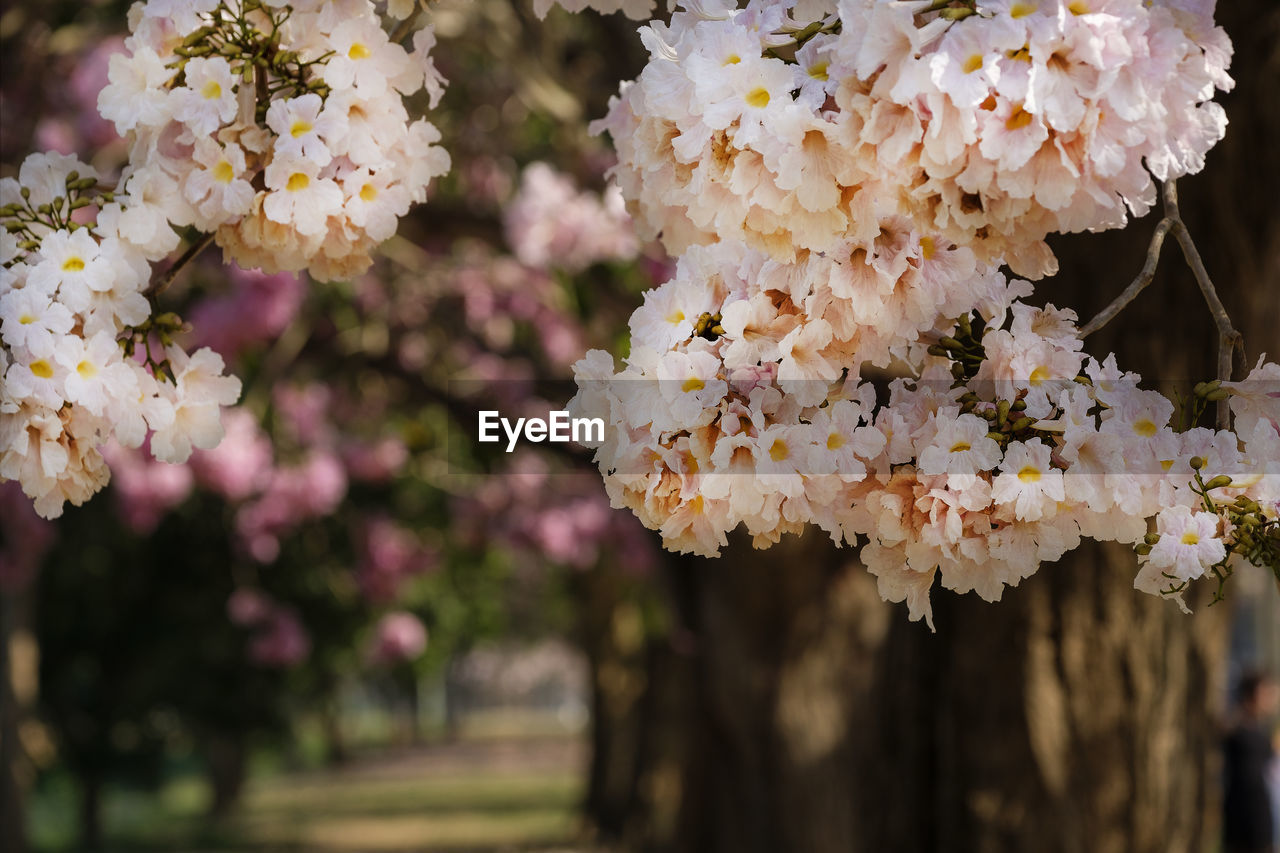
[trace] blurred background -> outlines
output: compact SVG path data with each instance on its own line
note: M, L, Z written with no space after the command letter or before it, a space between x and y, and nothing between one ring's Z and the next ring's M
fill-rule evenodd
M13 483L0 488L0 849L161 851L802 850L992 850L1207 851L1219 849L1220 738L1233 717L1229 691L1244 672L1280 667L1280 595L1262 572L1237 574L1223 604L1208 609L1208 589L1191 617L1132 589L1132 552L1088 546L1008 592L999 606L936 592L937 635L881 601L854 554L807 535L760 553L737 541L718 562L667 555L629 513L611 510L589 458L563 445L481 454L469 440L479 408L538 415L567 401L571 364L593 346L624 353L628 314L671 267L658 246L638 244L620 198L605 187L610 145L585 129L646 59L632 21L556 10L539 22L528 0L441 0L430 6L447 93L430 118L441 129L454 166L358 281L326 283L223 267L213 251L185 271L164 298L194 327L186 343L219 350L246 389L221 446L174 467L113 446L109 490L53 523L40 521ZM1218 13L1236 43L1236 90L1222 99L1233 124L1201 175L1182 181L1183 211L1253 360L1280 347L1280 220L1276 159L1279 14L1270 0L1247 0ZM122 48L127 2L7 1L0 5L0 174L11 175L30 150L75 152L109 174L125 152L94 108L110 54ZM1168 249L1155 284L1089 345L1163 385L1213 375L1213 326L1190 277ZM1139 270L1155 216L1122 232L1060 239L1062 275L1037 295L1090 317Z

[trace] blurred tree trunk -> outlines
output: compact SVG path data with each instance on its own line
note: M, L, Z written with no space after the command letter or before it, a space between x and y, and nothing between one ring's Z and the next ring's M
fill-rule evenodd
M14 626L15 597L8 591L0 594L0 850L24 853L27 849L22 786L18 777L18 766L22 751L18 738L19 707L10 669L11 655L11 644Z
M85 851L96 851L102 849L103 836L102 831L102 778L100 770L96 768L82 768L77 774L80 795L79 810L79 838L80 848Z
M628 817L637 810L638 764L646 751L640 741L647 716L642 701L649 692L644 621L634 601L629 600L629 583L615 566L600 565L573 576L573 589L579 601L578 641L588 658L590 682L588 686L591 712L591 754L584 808L595 830L607 839L621 838Z
M719 560L675 559L670 572L686 625L696 637L694 703L674 723L686 731L670 740L682 770L678 816L659 810L644 817L637 847L705 853L769 851L1014 851L1148 853L1203 850L1217 839L1216 722L1226 668L1226 608L1209 608L1207 584L1196 590L1193 615L1132 589L1137 560L1128 547L1087 543L1056 565L1046 565L996 605L934 588L935 633L879 600L873 580L853 559L811 534L759 553L737 540ZM1280 355L1280 210L1274 140L1280 138L1280 101L1276 101L1280 10L1267 0L1219 4L1219 19L1235 40L1237 90L1222 99L1232 125L1202 174L1180 181L1182 212L1250 354L1236 379L1265 351ZM1167 241L1155 283L1086 346L1096 356L1112 352L1156 387L1213 377L1216 341L1212 321L1174 242ZM1086 321L1126 285L1141 265L1158 212L1124 231L1056 240L1062 272L1038 286L1038 299L1076 308ZM651 690L682 676L677 669L651 673ZM673 754L646 756L643 777Z
M1069 561L1047 566L998 604L935 590L936 635L878 599L873 578L854 561L814 535L759 554L740 541L719 561L687 566L699 591L700 681L704 715L686 780L686 822L673 847L691 851L1113 851L1117 853L1200 851L1207 836L1217 674L1223 670L1223 610L1200 607L1193 618L1133 590L1134 558L1127 548L1084 547Z
M243 732L228 732L211 735L206 746L206 758L212 797L209 812L212 819L219 820L226 818L232 811L239 800L247 774L247 749Z

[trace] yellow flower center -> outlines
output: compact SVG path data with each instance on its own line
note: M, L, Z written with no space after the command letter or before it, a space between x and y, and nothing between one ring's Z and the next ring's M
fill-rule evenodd
M829 436L826 444L829 450L836 450L845 445L845 440L842 434L833 431Z
M35 316L29 313L24 313L19 316L19 323L22 325L27 325L32 323L36 320Z
M1151 437L1155 435L1159 428L1149 419L1142 419L1135 422L1132 427L1134 432L1138 435L1144 437Z
M304 190L309 186L310 180L308 176L304 173L299 172L291 175L288 180L286 187L287 191L294 192Z
M312 124L302 119L296 119L292 124L290 128L290 133L293 138L297 138L309 132L314 128Z
M1019 480L1025 483L1034 483L1039 481L1042 475L1039 469L1029 465L1019 471L1017 476Z
M936 252L936 245L934 239L928 236L920 237L920 247L922 256L926 260L931 260Z
M1047 368L1043 366L1038 366L1033 370L1029 379L1029 383L1033 386L1037 386L1050 377L1050 374Z
M770 100L770 96L767 90L762 87L758 87L747 94L745 100L748 105L755 108L763 108L769 104Z
M723 64L725 66L737 64L741 62L741 58L736 54L732 54L727 57Z
M1187 531L1181 538L1181 544L1186 545L1196 545L1200 542L1198 534L1192 531Z
M971 444L961 441L956 443L951 447L950 452L954 453L967 451L971 450Z
M967 74L972 73L980 69L983 64L983 56L980 54L972 54L966 59L962 65L962 70Z
M1025 3L1014 3L1010 8L1010 16L1016 19L1031 14L1037 8L1033 5Z
M348 51L348 57L355 60L360 60L368 58L372 52L362 43L356 42L351 45Z
M53 375L53 370L49 362L44 359L40 359L33 361L30 365L30 370L34 376L44 379L50 379Z
M815 64L808 69L808 75L812 78L821 81L828 81L829 62L820 62Z
M85 266L84 260L77 256L72 256L64 261L62 267L63 271L72 272L78 272L84 270Z
M681 387L683 392L691 392L701 390L705 387L705 382L697 377L690 377L684 381Z
M93 363L87 360L82 360L76 367L76 371L82 378L87 379L91 378L97 374L97 368Z
M221 159L215 166L213 170L213 176L216 181L223 184L228 184L235 178L234 169L227 159Z
M372 202L377 198L378 194L376 187L371 183L367 183L360 189L359 197L366 202Z
M1072 14L1077 16L1086 14L1090 12L1088 5L1082 0L1073 0L1068 5L1068 9Z
M781 461L787 458L789 453L789 449L786 443L781 439L777 439L772 445L769 452L770 456L773 461Z
M201 90L202 96L206 99L216 99L222 97L222 88L218 82L214 80L207 81Z
M1031 123L1033 116L1022 108L1021 104L1014 111L1006 121L1006 128L1011 131L1022 129Z
M1168 460L1160 460L1160 464L1163 471L1169 471L1173 464L1174 460L1170 459Z

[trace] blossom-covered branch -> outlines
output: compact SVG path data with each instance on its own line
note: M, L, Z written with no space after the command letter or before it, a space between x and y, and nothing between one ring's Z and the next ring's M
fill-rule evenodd
M240 266L308 271L320 279L348 277L369 267L371 250L391 235L411 204L425 200L427 183L450 166L434 125L410 118L403 99L425 87L433 107L444 85L429 55L435 39L429 28L415 32L412 53L389 39L373 3L317 0L153 0L133 7L124 53L113 55L97 107L127 141L130 159L114 183L75 158L54 154L31 154L15 178L0 180L0 369L5 381L0 396L0 480L18 480L46 518L60 514L66 500L79 505L104 485L110 474L97 448L112 437L133 448L148 438L155 458L176 463L222 439L221 409L239 399L240 381L223 375L222 357L206 347L189 356L172 339L184 322L171 312L159 312L154 303L188 262L214 241ZM165 272L150 271L178 248L184 227L203 233ZM391 0L391 15L406 18L415 4Z
M621 373L607 353L593 352L577 366L579 410L614 425L595 456L615 506L630 508L673 549L714 555L740 524L761 548L811 523L861 550L886 599L908 602L913 618L929 618L928 592L934 581L990 599L1087 538L1135 543L1142 564L1136 588L1178 598L1189 581L1247 560L1280 572L1276 521L1280 508L1280 368L1261 362L1244 383L1230 383L1231 349L1239 343L1178 214L1174 178L1197 171L1226 126L1214 90L1229 88L1230 43L1207 9L1170 0L928 2L700 0L640 31L651 61L595 127L611 134L621 159L615 175L643 230L680 256L674 279L650 292L632 317L630 354ZM1165 396L1139 388L1140 377L1084 354L1074 311L1024 304L1032 284L1003 276L1001 265L1037 279L1057 269L1043 238L1050 233L1119 227L1155 202L1155 178L1165 185L1166 219L1158 226L1142 273L1122 295L1129 299L1151 281L1165 234L1176 235L1214 314L1225 355L1217 381L1198 384L1180 419ZM1235 413L1235 432L1198 427L1199 416L1212 401ZM898 373L886 392L862 379L866 366ZM1114 306L1085 329L1094 332L1122 306Z

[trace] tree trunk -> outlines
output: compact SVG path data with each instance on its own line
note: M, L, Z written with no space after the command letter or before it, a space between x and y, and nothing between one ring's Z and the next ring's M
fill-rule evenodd
M24 853L27 849L22 786L18 777L18 766L22 751L18 738L19 709L10 668L14 615L14 596L8 591L0 593L0 849L14 853Z
M638 762L644 751L640 743L644 718L642 702L649 690L643 617L634 601L629 600L627 578L615 566L601 565L574 577L574 591L579 601L578 642L588 657L590 678L589 697L591 712L591 760L588 770L584 809L595 831L602 837L613 841L623 836L629 816L637 809Z
M81 772L78 777L80 792L79 831L81 849L85 851L96 851L102 849L102 779L98 769L89 769Z
M908 620L905 607L884 605L853 551L838 552L815 533L759 553L737 540L719 560L675 560L670 575L695 640L695 701L676 722L686 732L669 740L679 752L647 756L642 775L673 759L682 769L678 815L649 814L649 825L675 826L673 834L648 831L636 847L706 853L898 851L1196 852L1212 847L1217 837L1216 720L1225 685L1227 607L1210 607L1207 581L1188 598L1195 615L1132 589L1137 560L1129 547L1089 543L1005 593L998 605L934 589L935 634ZM1274 139L1280 138L1280 102L1276 101L1280 10L1264 0L1219 5L1220 21L1235 40L1237 89L1222 99L1232 124L1202 174L1181 180L1182 212L1250 355L1235 379L1264 351L1280 355L1280 212ZM1216 344L1213 322L1173 241L1168 241L1153 285L1086 346L1096 356L1115 350L1122 366L1140 371L1154 387L1214 376ZM1038 299L1078 309L1083 322L1108 303L1140 269L1157 213L1123 231L1056 240L1062 272L1038 286ZM660 689L664 673L651 673L652 689Z
M210 817L216 820L224 819L231 813L238 801L246 778L246 767L247 751L243 736L239 733L211 735L207 748L208 776L212 791Z
M692 851L1153 851L1198 851L1204 848L1216 687L1224 652L1221 608L1184 617L1170 604L1132 591L1134 559L1129 548L1083 547L1072 560L1046 567L997 604L935 590L936 635L879 600L873 579L852 559L813 535L760 554L738 541L722 559L683 567L697 576L702 718L699 748L686 776L685 829L675 848Z

